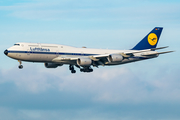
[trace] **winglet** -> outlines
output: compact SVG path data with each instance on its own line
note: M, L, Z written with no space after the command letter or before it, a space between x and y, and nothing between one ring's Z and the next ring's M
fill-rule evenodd
M162 31L164 29L161 27L155 27L152 31L143 38L134 48L131 49L134 50L140 50L149 49L156 48L157 45Z

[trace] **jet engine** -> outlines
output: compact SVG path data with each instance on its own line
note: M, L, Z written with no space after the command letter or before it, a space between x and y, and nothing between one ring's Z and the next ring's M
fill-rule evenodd
M112 62L121 62L123 60L123 56L119 54L112 54L108 56L109 61Z
M57 68L58 66L62 66L63 64L50 63L44 63L45 67L48 68Z
M92 60L88 58L80 58L77 60L77 64L80 66L91 66L92 62Z

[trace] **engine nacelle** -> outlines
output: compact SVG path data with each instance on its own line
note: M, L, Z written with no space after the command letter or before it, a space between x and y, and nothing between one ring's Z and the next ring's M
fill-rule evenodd
M57 68L58 66L62 66L63 64L50 63L44 63L45 67L48 68Z
M77 64L80 66L91 66L92 62L92 60L88 58L80 58L77 60Z
M121 62L123 60L123 56L119 54L111 54L113 55L109 55L108 58L110 62Z

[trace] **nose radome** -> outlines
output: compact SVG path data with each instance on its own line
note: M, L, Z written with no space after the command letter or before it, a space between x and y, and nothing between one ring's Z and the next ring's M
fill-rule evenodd
M8 51L7 48L4 52L5 55L8 55Z

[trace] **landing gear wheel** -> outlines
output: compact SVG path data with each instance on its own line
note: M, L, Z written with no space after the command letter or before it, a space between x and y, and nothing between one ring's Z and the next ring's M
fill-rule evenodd
M23 65L21 65L22 63L19 59L18 61L20 65L17 67L20 69L24 68L23 67Z
M76 70L74 70L74 66L73 65L69 65L69 70L71 70L71 73L76 73Z
M83 67L85 68L81 68L80 71L83 72L93 72L93 69L89 67Z
M69 70L74 70L74 66L70 65L69 68Z
M84 72L84 69L80 69L81 72Z
M72 70L71 73L76 73L76 70Z
M21 65L18 66L20 70L21 69L24 67Z
M93 69L89 69L90 71L88 72L93 72Z

